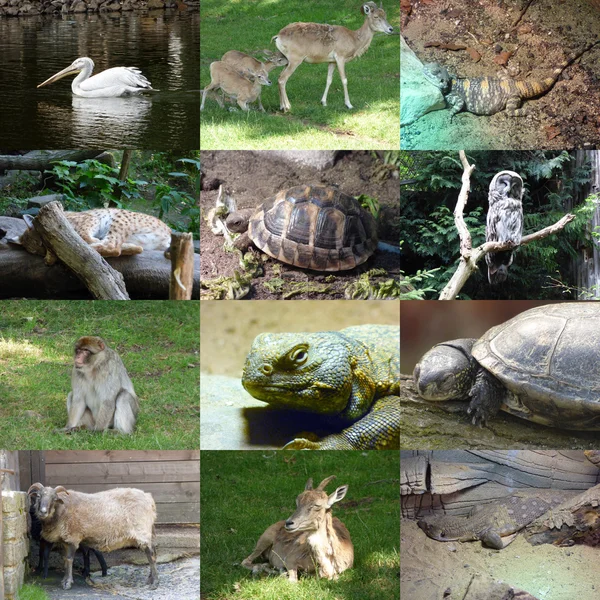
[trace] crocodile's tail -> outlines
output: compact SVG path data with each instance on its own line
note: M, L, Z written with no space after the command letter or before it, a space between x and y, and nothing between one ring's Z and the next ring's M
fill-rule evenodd
M569 56L558 67L553 70L552 76L541 80L519 81L515 82L519 90L522 99L527 99L536 97L545 93L551 89L556 82L563 71L585 53L592 49L595 45L600 44L600 40L596 40L586 46L580 51Z

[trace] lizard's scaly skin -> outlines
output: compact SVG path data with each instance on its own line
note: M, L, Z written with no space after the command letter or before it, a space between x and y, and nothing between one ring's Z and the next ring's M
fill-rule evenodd
M506 109L507 116L523 116L527 114L526 109L519 108L523 100L530 99L547 93L555 84L563 70L585 53L600 42L596 40L577 53L571 55L553 71L551 76L540 80L516 80L509 78L482 77L468 78L459 78L452 75L442 66L437 63L431 63L424 65L423 71L426 78L440 89L451 109L451 117L463 110L479 115L492 115Z
M336 418L341 423L349 426L338 434L329 435L318 443L298 438L285 447L297 449L397 449L399 445L400 408L399 383L400 334L397 326L363 325L347 328L337 332L262 334L255 339L245 365L242 382L247 391L256 398L277 407L311 412Z

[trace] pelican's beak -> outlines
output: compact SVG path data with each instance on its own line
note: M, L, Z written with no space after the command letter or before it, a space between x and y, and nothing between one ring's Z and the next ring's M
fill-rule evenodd
M36 87L39 88L52 83L68 75L80 72L82 70L81 67L77 67L72 64L49 78L42 83Z

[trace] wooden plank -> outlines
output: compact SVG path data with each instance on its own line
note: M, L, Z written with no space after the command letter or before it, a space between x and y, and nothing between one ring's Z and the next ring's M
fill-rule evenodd
M200 522L200 503L181 503L179 504L157 504L157 523L161 524L172 523L170 524L180 523L184 524Z
M32 451L21 450L23 451L19 451L19 469L20 491L27 491L33 482L32 480L31 467L31 457Z
M165 451L72 451L48 451L44 452L46 464L66 463L123 462L132 463L130 462L169 461L178 461L199 460L200 456L200 450Z
M198 484L194 482L184 482L180 483L157 484L155 483L139 485L89 485L85 485L69 486L68 489L89 493L94 493L119 487L134 487L152 494L156 502L173 503L195 501L199 501L200 493ZM58 483L51 483L52 486L61 485Z
M54 482L50 485L71 485L101 483L105 484L116 483L126 483L132 485L136 483L187 481L200 481L200 462L196 461L157 462L111 463L84 463L76 464L64 463L46 464L46 476L48 480Z

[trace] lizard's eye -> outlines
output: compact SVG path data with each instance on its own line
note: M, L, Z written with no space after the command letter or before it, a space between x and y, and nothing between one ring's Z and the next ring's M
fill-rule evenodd
M289 355L289 360L296 365L302 365L307 361L308 357L308 353L306 347L300 347L291 351Z

